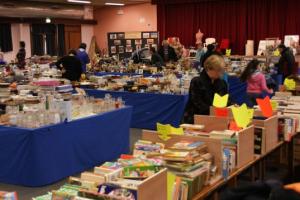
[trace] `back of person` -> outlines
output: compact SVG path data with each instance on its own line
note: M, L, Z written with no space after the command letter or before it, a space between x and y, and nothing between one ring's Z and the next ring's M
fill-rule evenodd
M255 73L251 75L251 76L247 81L247 92L250 93L261 93L263 92L265 88L263 86L263 81L265 81L264 74L263 75L260 71L256 71Z
M86 66L89 62L90 64L90 60L88 54L86 52L86 45L87 44L83 43L79 46L79 48L76 53L77 53L76 57L81 61L82 67L82 72L85 73L87 71Z

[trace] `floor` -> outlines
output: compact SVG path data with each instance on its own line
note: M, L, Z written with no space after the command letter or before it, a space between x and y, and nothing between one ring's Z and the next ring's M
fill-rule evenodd
M56 190L57 189L67 182L67 179L65 179L61 181L49 186L35 188L18 186L13 185L9 185L0 183L0 191L16 191L20 200L30 200L34 197L35 197L46 194L48 192L52 190ZM141 130L139 129L131 129L130 132L130 147L133 147L133 145L141 136Z

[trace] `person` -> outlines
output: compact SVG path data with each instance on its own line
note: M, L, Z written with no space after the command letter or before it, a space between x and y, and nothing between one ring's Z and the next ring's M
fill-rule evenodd
M59 60L57 61L56 66L63 71L63 75L62 77L67 79L71 81L79 81L82 73L82 65L80 61L76 56L76 51L74 50L70 50L67 56L65 56Z
M155 48L153 47L150 48L151 59L151 63L152 65L157 67L160 68L163 66L164 66L164 62L161 56L157 53Z
M171 61L176 62L178 59L174 49L170 46L167 40L164 40L162 43L162 45L158 52L161 57L163 58L164 62L169 62Z
M82 65L82 72L85 73L86 73L87 69L86 70L86 65L90 63L90 60L88 55L86 51L86 49L87 45L85 43L81 43L79 47L79 48L76 53L77 53L76 57L81 61Z
M225 64L224 58L219 55L212 55L205 61L204 65L204 69L200 74L200 75L192 79L190 84L189 95L189 99L186 108L185 107L184 119L183 119L185 123L194 124L194 115L209 115L210 110L210 106L212 106L215 93L217 93L222 96L228 94L228 87L225 81L221 79L224 70Z
M200 63L201 66L203 66L206 60L207 59L212 55L216 54L220 55L220 54L216 52L216 45L214 42L213 44L209 44L207 47L207 51L205 53L202 57Z
M25 43L24 41L20 41L19 45L20 47L20 48L16 56L17 63L17 67L20 69L24 69L26 64L25 60L26 56Z
M265 75L261 72L260 67L260 62L255 59L248 63L248 64L246 68L243 72L240 78L242 82L247 82L247 94L249 102L248 101L248 106L252 107L257 104L256 103L256 99L259 98L263 98L265 93L273 94L273 90L268 88L267 85Z
M0 65L6 65L6 61L4 60L4 56L3 52L0 52Z
M278 46L278 49L281 55L280 59L277 65L276 65L278 68L278 74L282 74L284 79L289 76L293 74L294 69L295 65L295 58L292 51L287 47L283 44L282 44Z
M195 65L194 63L195 68L199 70L200 72L202 67L201 63L201 60L205 53L203 48L203 44L202 43L198 43L200 44L197 44L197 50L195 58Z

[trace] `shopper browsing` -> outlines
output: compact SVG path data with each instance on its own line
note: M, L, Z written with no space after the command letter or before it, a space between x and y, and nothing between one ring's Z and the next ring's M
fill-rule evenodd
M162 43L162 45L158 52L161 57L163 58L164 62L169 62L171 61L176 62L178 59L174 49L170 46L167 40L164 40Z
M265 75L261 72L260 66L260 62L257 60L252 60L247 66L240 78L242 82L247 82L247 93L249 102L248 106L252 107L252 106L256 105L256 99L259 98L263 98L266 92L267 93L272 94L273 90L267 87Z
M16 56L17 65L19 69L24 69L26 64L25 60L26 56L25 43L24 41L20 41L19 45L20 47L20 48Z
M194 115L209 115L210 110L210 106L212 106L215 93L217 93L222 96L228 94L228 89L227 85L225 81L221 79L223 75L225 64L223 57L219 55L212 55L205 61L204 66L204 70L200 74L200 76L193 78L190 84L189 95L189 99L185 110L184 119L185 123L189 123L193 124L194 120Z
M157 67L160 68L163 66L164 66L164 62L161 56L157 53L155 48L153 47L150 48L151 59L151 63L152 65Z
M87 45L85 43L81 43L78 50L77 49L77 53L76 57L81 61L82 65L82 72L85 73L86 73L87 70L86 67L87 69L86 65L90 63L90 60L88 55L86 51L86 49Z
M283 79L284 79L289 76L292 75L294 70L293 70L295 66L295 58L291 49L287 47L283 44L282 44L278 46L278 49L281 55L280 59L277 65L278 69L278 73L283 75ZM296 68L298 68L297 66Z
M57 67L63 71L63 75L62 77L70 80L71 81L79 81L82 73L82 66L80 61L76 56L76 51L74 50L70 50L68 55L60 59L56 64Z

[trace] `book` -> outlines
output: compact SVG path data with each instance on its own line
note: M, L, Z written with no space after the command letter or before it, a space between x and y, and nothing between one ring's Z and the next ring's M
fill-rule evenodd
M170 147L170 149L175 150L181 150L188 151L199 150L207 147L204 142L199 141L195 142L183 141L181 142L175 143L174 145Z
M88 181L97 183L98 185L104 183L105 181L105 177L94 173L88 172L85 172L81 173L81 179L85 181Z
M123 170L122 177L128 179L145 179L153 175L161 170L161 167L157 166L133 166L129 167L124 167Z
M175 151L170 150L166 151L163 155L163 159L169 161L180 161L184 162L187 161L191 161L190 152L186 151Z
M223 131L213 131L209 133L209 137L212 138L218 138L216 139L221 138L219 139L227 138L231 138L235 135L235 131L230 130L227 130Z

